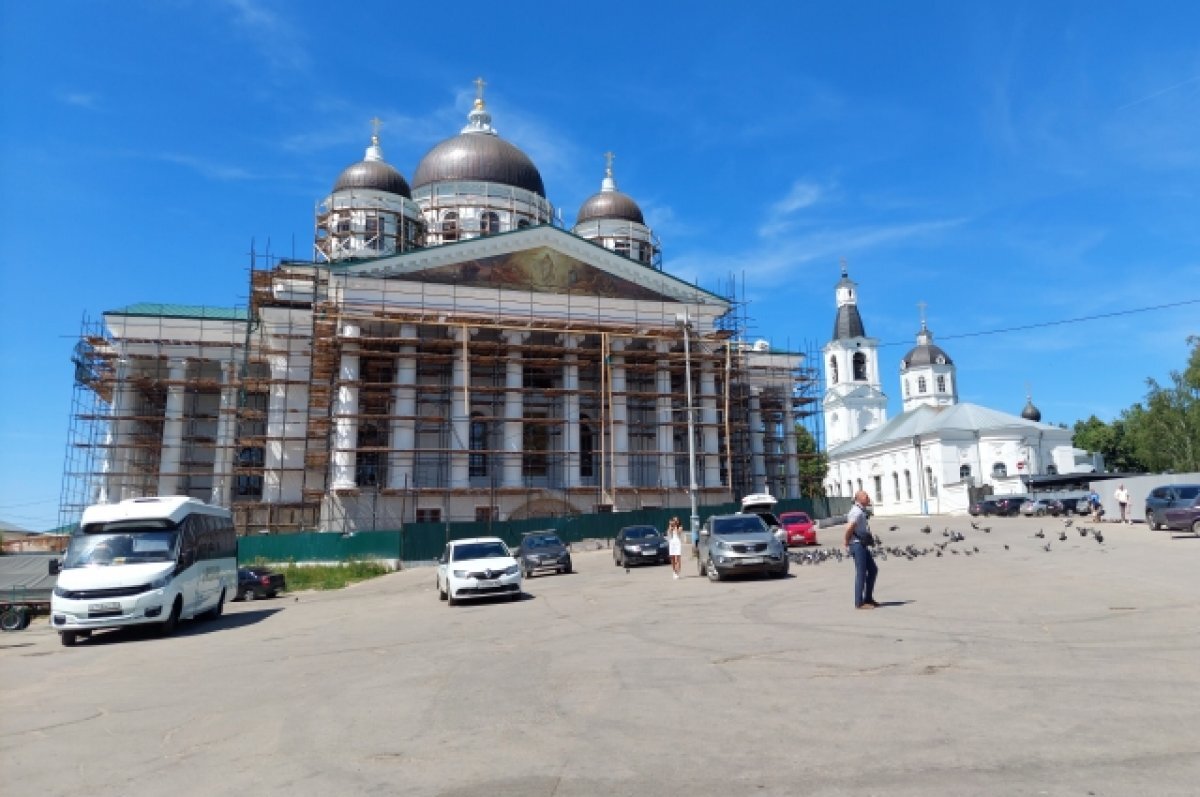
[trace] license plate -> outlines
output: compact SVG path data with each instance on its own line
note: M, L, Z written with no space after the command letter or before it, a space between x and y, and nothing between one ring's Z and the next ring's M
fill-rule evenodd
M102 603L97 603L89 604L88 610L91 612L117 611L121 609L121 604L118 602L104 602Z
M477 587L482 588L495 587L499 585L499 580L477 580Z
M760 564L764 561L762 557L746 557L738 560L739 564L749 565L752 564Z

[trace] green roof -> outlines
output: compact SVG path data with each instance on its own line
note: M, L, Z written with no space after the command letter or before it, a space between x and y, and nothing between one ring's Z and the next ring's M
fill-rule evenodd
M143 302L112 310L106 311L105 315L190 318L243 321L247 320L247 312L245 308L234 308L193 305Z

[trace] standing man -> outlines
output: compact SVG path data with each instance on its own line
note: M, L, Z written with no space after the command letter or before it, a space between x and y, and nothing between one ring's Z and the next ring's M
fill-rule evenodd
M1114 492L1114 497L1118 504L1120 512L1120 521L1127 524L1131 522L1129 518L1128 508L1129 502L1129 493L1122 482Z
M873 591L878 569L869 548L873 538L869 528L867 510L871 503L871 499L866 491L860 490L854 496L855 504L848 514L845 536L845 545L854 559L856 570L854 600L856 609L865 610L875 609L879 604L873 599Z

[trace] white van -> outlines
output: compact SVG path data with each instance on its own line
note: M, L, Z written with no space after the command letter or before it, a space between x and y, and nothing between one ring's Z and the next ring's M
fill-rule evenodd
M237 540L230 511L191 498L174 496L129 499L113 504L93 505L84 511L78 531L72 535L64 560L50 562L50 573L59 575L51 600L51 626L60 633L62 644L70 646L95 630L154 623L164 635L172 632L180 620L203 615L213 618L221 616L226 598L232 599L237 590Z

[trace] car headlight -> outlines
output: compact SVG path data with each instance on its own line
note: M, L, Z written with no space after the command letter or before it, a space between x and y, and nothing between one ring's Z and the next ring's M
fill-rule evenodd
M728 551L732 550L731 545L727 542L723 540L718 539L714 543L713 547L719 551Z
M638 549L636 545L627 544L623 546L626 551L636 552Z
M152 589L161 589L165 587L171 582L172 574L168 573L154 580L149 583L149 587Z
M453 573L454 577L459 578L467 578L470 572L466 570L454 570Z
M503 575L514 575L518 573L520 568L515 564L510 566L503 571Z
M56 585L53 590L53 594L56 596L65 598L69 595L68 591L61 587Z

